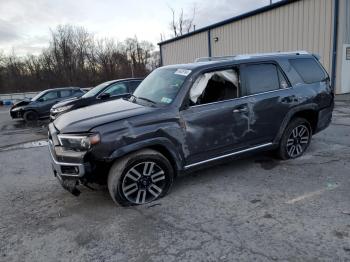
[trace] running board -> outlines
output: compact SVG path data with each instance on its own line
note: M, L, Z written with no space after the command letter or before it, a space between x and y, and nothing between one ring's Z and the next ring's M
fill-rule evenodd
M207 163L213 161L222 159L228 157L238 155L243 153L248 152L255 150L273 145L273 143L265 143L267 144L263 144L249 148L231 153L220 156L206 160L191 164L184 167L186 169L188 169L192 167Z

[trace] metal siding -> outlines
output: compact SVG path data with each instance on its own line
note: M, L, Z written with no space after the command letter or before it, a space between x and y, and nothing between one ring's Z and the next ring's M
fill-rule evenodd
M211 29L211 36L212 56L233 55L238 54L263 52L282 51L305 50L310 52L319 54L321 57L321 62L329 73L331 72L332 50L332 45L333 1L329 0L303 0L294 2L262 13L220 26ZM162 50L164 65L168 64L192 62L195 58L208 56L208 47L207 32L202 32L173 42L162 45ZM215 37L219 38L219 42L213 42ZM341 0L343 7L346 0ZM339 74L339 66L336 74Z
M255 16L246 18L242 20L218 27L211 30L211 38L218 37L220 41L212 43L212 55L215 56L262 52L281 51L306 50L310 52L319 54L321 57L321 61L329 73L331 66L332 19L332 1L326 0L304 0L280 7ZM235 41L231 41L227 38L239 39L240 44Z
M163 65L175 64L184 63L188 63L193 62L196 58L201 57L208 57L208 34L206 30L206 32L202 32L187 38L184 38L177 41L168 43L161 46L162 52Z
M345 28L350 25L350 22L347 26L347 19L350 20L345 14L350 13L350 0L340 0L339 3L339 17L338 24L339 22L338 31L338 37L337 56L336 77L337 78L336 83L336 93L340 93L341 88L342 70L342 63L343 57L345 54L343 52L343 44L350 44L349 39L347 39L347 33L349 34L346 29L350 30L348 29L350 28ZM348 11L346 11L346 6L348 9Z

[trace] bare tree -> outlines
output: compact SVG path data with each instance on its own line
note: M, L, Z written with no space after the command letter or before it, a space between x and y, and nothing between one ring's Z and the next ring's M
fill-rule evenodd
M44 50L39 56L17 57L14 52L8 56L0 52L0 93L8 92L27 91L31 91L63 86L93 86L101 82L113 79L124 78L134 76L143 77L156 67L152 59L154 48L152 43L145 41L139 41L136 37L127 39L119 44L112 39L103 39L97 40L85 28L68 25L61 25L51 31L51 39L48 48Z
M185 16L182 8L180 12L177 17L175 9L171 7L169 7L170 10L172 14L172 20L170 23L170 28L172 31L174 37L180 36L186 33L188 33L193 29L191 28L195 28L194 23L195 16L196 12L196 8L194 7L193 6L192 15L190 16Z

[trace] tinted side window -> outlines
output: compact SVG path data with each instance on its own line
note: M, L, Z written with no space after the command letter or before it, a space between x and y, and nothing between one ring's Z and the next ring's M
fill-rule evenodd
M107 89L107 90L103 92L106 93L107 93L111 95L111 96L124 94L127 93L128 93L126 85L123 83L119 83L114 85L113 85L108 88Z
M253 64L251 65L246 65L242 66L242 73L244 76L243 80L244 82L244 87L247 95L250 95L279 89L280 86L278 72L275 64Z
M301 58L299 59L293 59L289 60L291 64L300 76L304 82L308 84L322 81L326 77L325 73L318 63L314 59L310 58Z
M42 96L41 99L42 101L46 101L56 99L58 98L58 92L56 91L53 91L49 92Z
M60 96L61 98L68 97L71 95L71 90L61 90L60 92Z

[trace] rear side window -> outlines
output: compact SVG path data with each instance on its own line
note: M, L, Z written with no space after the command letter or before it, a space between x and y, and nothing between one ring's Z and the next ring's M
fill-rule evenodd
M111 96L119 95L128 93L128 91L126 85L123 83L116 83L118 84L111 85L111 86L107 88L107 90L102 93L107 93Z
M320 82L324 80L326 76L325 73L318 63L314 59L310 58L301 58L299 59L290 59L289 61L305 83L309 84L317 82Z
M241 71L243 78L244 83L243 84L246 94L246 95L250 95L269 91L276 90L280 88L279 77L276 65L272 64L255 64L249 65L250 64L242 66Z

